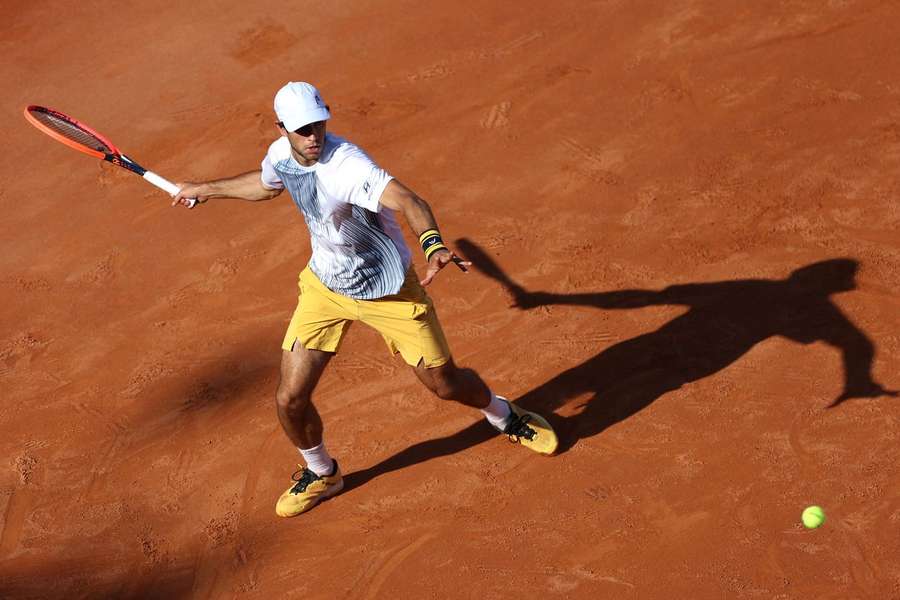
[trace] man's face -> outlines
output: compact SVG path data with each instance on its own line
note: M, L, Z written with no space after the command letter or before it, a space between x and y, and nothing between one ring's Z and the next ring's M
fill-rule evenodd
M279 127L283 135L287 137L293 151L294 157L302 166L311 166L318 161L324 144L327 121L319 121L304 126L294 131L287 131L279 122Z

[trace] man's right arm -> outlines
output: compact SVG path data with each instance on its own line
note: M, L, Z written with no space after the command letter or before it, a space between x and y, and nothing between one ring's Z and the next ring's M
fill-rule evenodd
M203 203L212 198L235 198L250 201L259 201L268 200L277 196L282 192L284 188L270 188L263 185L261 177L262 170L255 170L234 177L198 183L192 182L181 182L177 183L180 189L179 193L173 198L172 206L180 204L190 207L189 199L196 198L197 203Z

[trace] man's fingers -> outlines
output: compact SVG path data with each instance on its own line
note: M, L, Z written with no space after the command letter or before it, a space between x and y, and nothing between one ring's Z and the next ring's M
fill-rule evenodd
M175 184L180 190L173 196L173 200L171 206L173 207L179 204L184 205L187 209L192 209L198 204L205 202L205 199L202 199L203 188L199 185L189 182L178 182Z
M176 194L173 198L171 205L173 207L179 204L184 205L186 208L191 209L195 207L198 204L202 203L202 200L198 197L192 197L184 194L183 190Z
M463 272L467 272L472 263L463 259L455 254L444 249L442 249L433 256L428 264L428 269L425 276L419 283L424 286L428 285L439 271L452 262Z

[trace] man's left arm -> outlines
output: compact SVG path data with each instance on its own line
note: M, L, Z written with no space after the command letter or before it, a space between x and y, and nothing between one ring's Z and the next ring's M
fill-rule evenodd
M412 231L417 237L425 253L428 264L427 271L420 283L424 286L428 285L439 271L453 261L465 272L472 263L463 260L445 246L439 232L438 226L428 203L399 181L393 179L387 185L382 193L379 202L382 206L402 213Z

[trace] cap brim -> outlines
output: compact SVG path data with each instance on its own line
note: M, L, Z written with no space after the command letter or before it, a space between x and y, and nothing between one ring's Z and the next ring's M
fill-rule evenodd
M327 121L330 117L330 113L328 109L324 107L318 107L299 116L287 119L282 119L282 123L285 129L289 131L294 131L308 124L320 121Z

